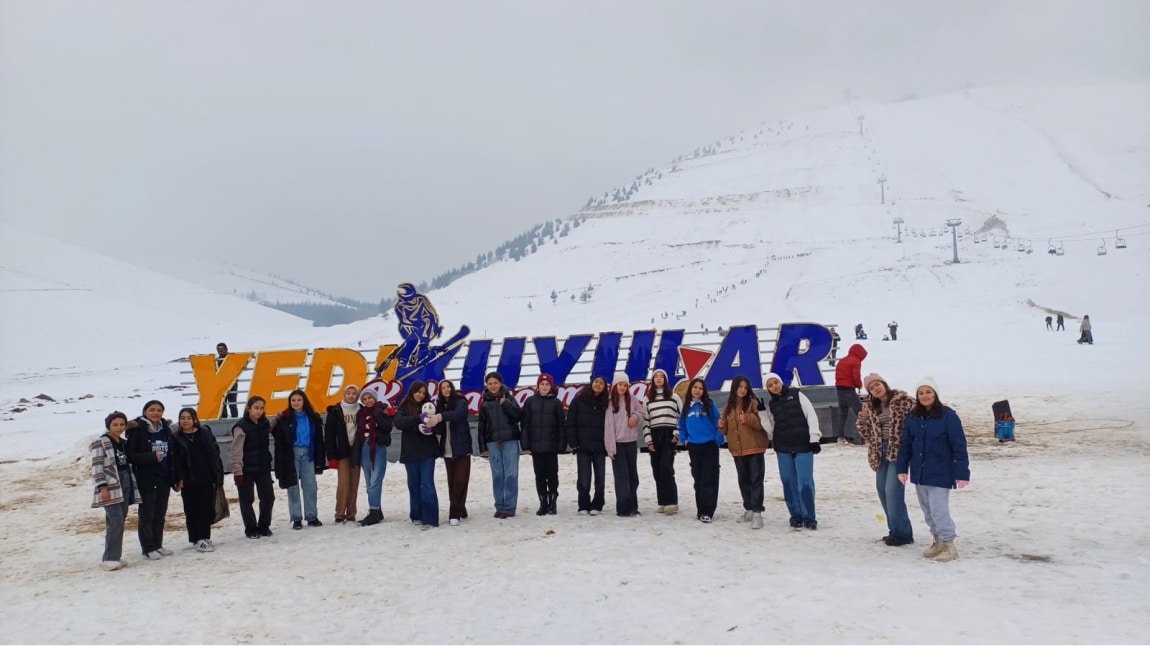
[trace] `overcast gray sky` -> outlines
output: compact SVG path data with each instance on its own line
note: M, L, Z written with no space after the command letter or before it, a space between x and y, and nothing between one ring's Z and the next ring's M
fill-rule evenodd
M840 101L846 88L863 97L885 99L979 85L1044 85L1150 81L1150 2L1000 2L536 1L503 2L87 1L0 0L0 219L126 255L143 246L184 255L227 258L341 294L378 300L400 280L422 280L474 257L542 220L572 214L592 195L625 183L641 171L768 118Z

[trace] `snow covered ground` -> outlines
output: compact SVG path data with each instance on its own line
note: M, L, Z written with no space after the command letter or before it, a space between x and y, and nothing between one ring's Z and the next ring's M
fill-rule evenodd
M124 629L102 620L114 599L131 606L132 640L159 642L1055 642L1145 642L1150 633L1150 510L1143 498L1150 481L1148 298L1150 283L1150 92L1144 86L1063 90L983 90L888 105L856 105L804 115L743 134L717 154L682 162L624 203L597 209L569 233L519 261L499 263L430 295L447 329L469 324L475 337L730 326L804 320L838 323L846 346L854 322L871 332L865 368L908 390L927 374L963 418L971 441L973 486L952 496L961 559L948 565L925 562L921 545L893 549L876 542L886 531L863 449L829 445L816 463L820 529L815 533L786 529L777 476L768 455L768 527L755 533L733 521L739 507L733 467L724 455L719 519L708 527L695 521L687 456L677 461L682 513L669 519L654 513L653 481L641 460L640 520L574 515L574 463L562 459L560 516L536 519L529 458L521 464L520 518L494 520L486 462L474 460L469 522L420 534L407 524L403 467L390 465L381 526L290 530L281 493L272 540L243 540L237 510L217 529L215 554L183 552L157 563L143 561L126 538L128 569L110 575L95 569L102 546L102 512L91 509L85 446L111 408L134 414L153 396L167 402L169 415L183 402L179 358L226 340L234 350L366 346L398 340L394 322L380 318L325 329L248 302L134 266L130 254L98 254L3 230L0 282L0 563L0 633L9 641L118 642ZM948 236L912 237L905 230L939 229L951 216L1013 242L1006 251L964 236L954 266ZM1016 444L995 443L989 403L1008 397L1018 420ZM1081 314L1094 320L1096 346L1074 344ZM335 477L321 477L321 518L330 521ZM1066 333L1043 330L1048 309L1069 313ZM169 547L182 546L180 503L173 499ZM900 322L898 342L879 341L891 318ZM908 497L918 538L927 535L911 493ZM905 218L903 243L893 241L892 217ZM1047 255L1047 239L1064 242L1065 256ZM887 205L876 201L879 175L887 177ZM590 283L595 287L590 303L570 300ZM1032 242L1034 254L1017 252L1019 240ZM1119 227L1130 246L1113 248Z

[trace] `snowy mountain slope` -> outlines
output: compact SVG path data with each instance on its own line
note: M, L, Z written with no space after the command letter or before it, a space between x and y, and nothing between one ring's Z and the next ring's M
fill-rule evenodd
M273 330L277 333L310 327L309 322L230 295L225 295L142 268L130 262L130 256L116 249L105 255L5 225L0 238L0 376L3 380L50 371L89 370L166 362L192 352L212 352L217 341L225 340L237 348L260 343L266 331Z
M306 303L348 307L319 291L283 278L231 263L222 263L201 258L177 256L168 254L143 255L138 258L141 264L158 272L209 288L222 294L235 295L261 303Z

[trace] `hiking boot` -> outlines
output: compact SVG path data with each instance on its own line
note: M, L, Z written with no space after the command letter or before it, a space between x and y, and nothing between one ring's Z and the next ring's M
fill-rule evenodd
M933 541L930 547L927 548L923 553L923 557L932 559L937 557L942 553L943 547L937 536L933 536Z
M383 520L383 516L381 511L373 508L359 523L360 526L369 526L377 524Z
M753 529L763 529L763 520L761 512L754 512L752 516L751 527Z
M959 556L953 541L945 541L941 543L941 551L935 559L938 562L948 562L957 559Z
M753 518L753 512L745 509L744 513L736 521L740 523L751 522Z
M678 505L668 505L663 508L663 513L667 515L672 515L678 513L679 509Z

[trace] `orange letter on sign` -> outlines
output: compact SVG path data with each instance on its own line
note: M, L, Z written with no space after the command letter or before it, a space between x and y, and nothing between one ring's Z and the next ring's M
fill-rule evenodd
M200 419L207 420L219 419L222 408L224 397L239 377L254 354L250 352L229 353L217 371L215 362L216 356L209 354L193 355L188 358L193 371L199 395L199 401L197 405L197 414Z
M287 407L287 394L292 390L298 388L301 374L280 374L283 369L304 369L308 351L301 349L299 350L288 350L260 352L256 358L249 397L259 395L267 400L266 410L269 417L277 414ZM275 393L282 393L281 397L275 397Z
M322 412L328 407L341 401L344 389L349 385L362 386L367 379L368 366L365 357L354 350L343 348L326 348L314 350L305 392L309 400L317 412ZM330 387L336 366L342 369L342 383L333 394Z

